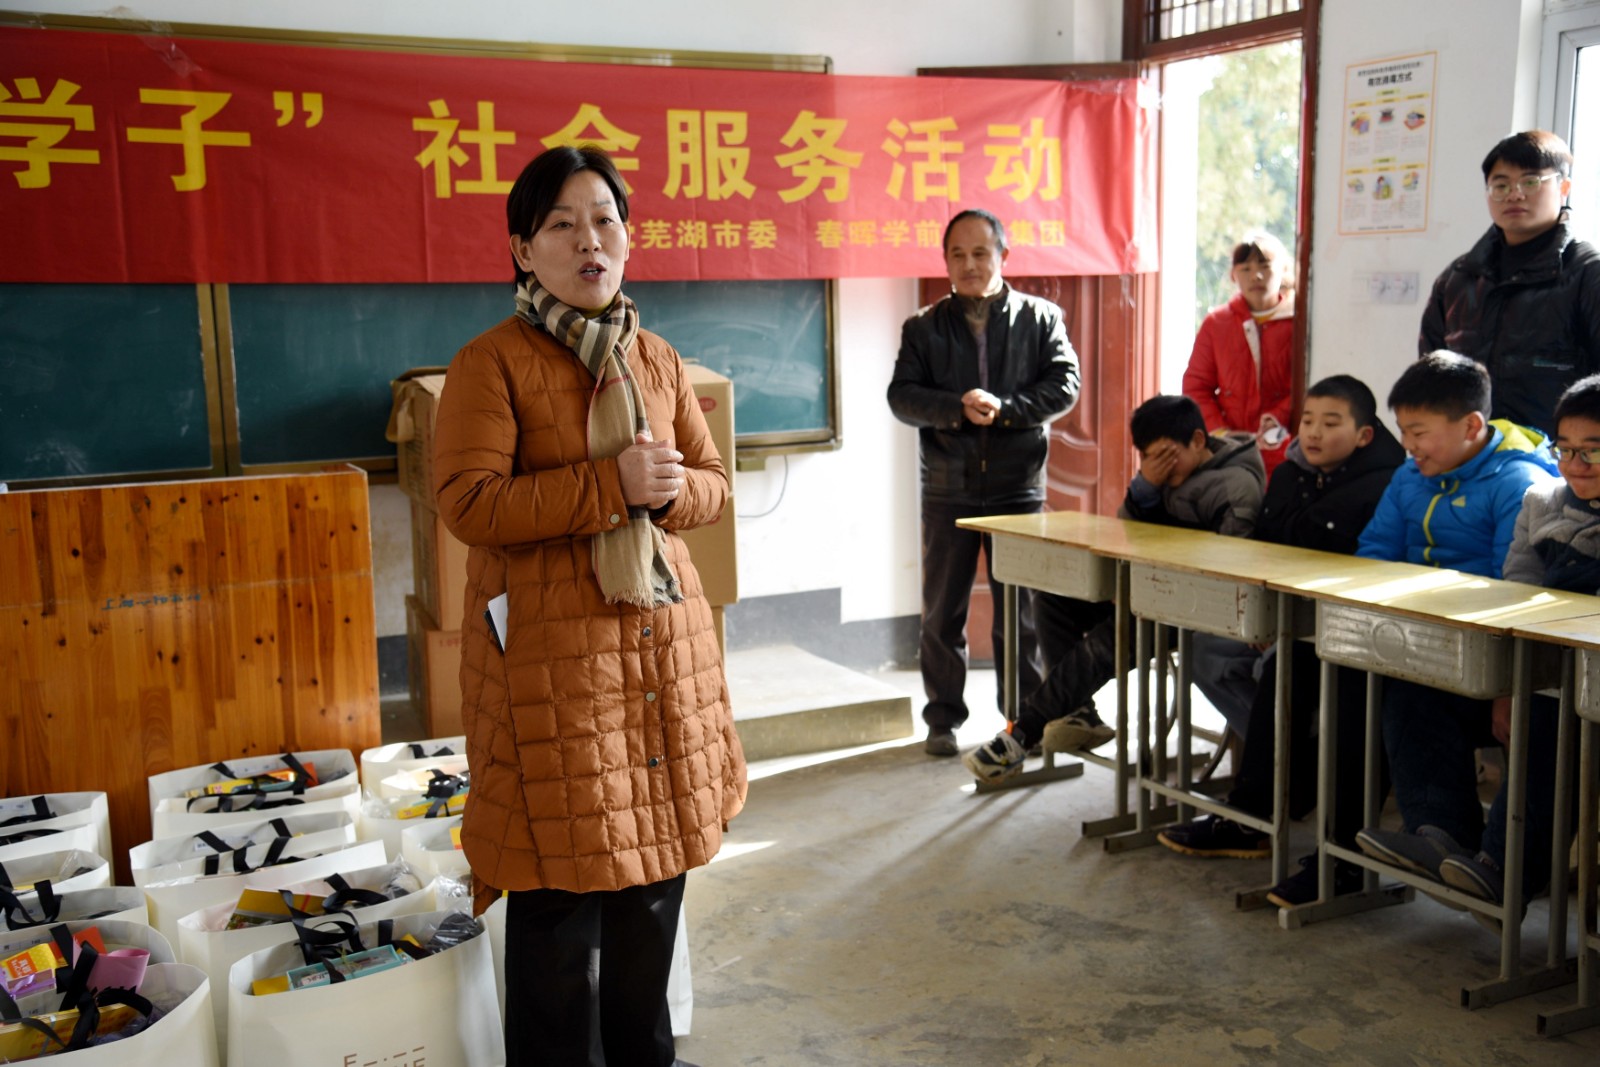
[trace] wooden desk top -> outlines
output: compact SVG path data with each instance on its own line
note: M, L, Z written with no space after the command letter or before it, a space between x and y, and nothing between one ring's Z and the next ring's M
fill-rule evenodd
M1073 512L1056 512L958 520L961 526L993 534L1074 546L1105 557L1238 582L1351 606L1383 609L1385 613L1494 633L1526 632L1525 636L1581 647L1600 642L1600 598L1406 563L1388 562L1220 536L1211 533Z
M1515 625L1512 629L1513 636L1533 639L1545 643L1561 645L1581 650L1600 651L1600 597L1587 598L1596 602L1597 610L1595 614L1550 621Z

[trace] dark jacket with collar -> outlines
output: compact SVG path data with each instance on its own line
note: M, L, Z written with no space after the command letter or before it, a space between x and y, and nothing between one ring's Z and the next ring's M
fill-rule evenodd
M1491 417L1553 433L1553 409L1562 392L1577 379L1600 371L1600 252L1571 236L1564 223L1557 223L1547 253L1509 276L1500 275L1501 256L1506 247L1501 230L1493 225L1477 244L1438 276L1422 318L1419 345L1420 354L1443 348L1471 357L1489 368L1493 389Z
M1047 300L1019 293L1006 286L990 308L986 338L989 379L987 391L1000 398L1002 408L992 424L983 428L965 420L961 396L980 385L976 342L958 299L951 295L919 311L904 324L900 349L886 397L896 418L919 429L923 499L925 503L981 505L1025 504L1043 501L1048 442L1047 423L1071 408L1079 396L1080 380L1077 357L1067 337L1060 308Z
M1291 444L1284 462L1274 471L1269 482L1253 538L1303 548L1354 555L1362 530L1371 518L1396 469L1406 458L1403 448L1381 421L1374 422L1374 440L1355 451L1339 469L1325 473L1306 460L1298 440Z

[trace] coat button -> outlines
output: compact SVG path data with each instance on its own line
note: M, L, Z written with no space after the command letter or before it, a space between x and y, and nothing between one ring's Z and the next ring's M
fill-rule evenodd
M616 524L620 522L620 515L615 513L610 515L609 520L612 524Z
M658 758L653 757L648 760L648 767L654 768L658 766L660 762Z
M645 637L651 636L652 630L650 626L645 626L642 631L642 635Z
M650 691L645 694L645 698L647 702L654 702L656 698L656 692Z

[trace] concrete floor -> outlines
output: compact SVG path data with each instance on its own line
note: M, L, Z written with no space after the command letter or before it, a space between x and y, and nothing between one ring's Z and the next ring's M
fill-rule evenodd
M1089 766L1081 779L978 797L957 760L925 757L919 739L829 755L755 764L750 797L717 862L690 875L687 903L695 998L693 1035L678 1042L681 1057L707 1067L750 1065L1340 1064L1553 1065L1600 1063L1600 1028L1559 1040L1535 1036L1535 1012L1571 1002L1571 987L1472 1013L1457 1006L1460 987L1495 975L1498 943L1469 917L1420 898L1411 904L1285 933L1271 910L1236 913L1231 892L1268 881L1267 861L1195 860L1155 848L1114 856L1081 837L1080 822L1111 811L1110 772ZM975 672L968 689L974 714L961 739L975 745L997 729L992 672ZM1544 904L1536 901L1525 928L1530 962L1542 958ZM911 671L883 675L919 698L919 680Z

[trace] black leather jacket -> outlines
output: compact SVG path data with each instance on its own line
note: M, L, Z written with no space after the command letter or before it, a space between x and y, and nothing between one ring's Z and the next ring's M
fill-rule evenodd
M1492 382L1492 416L1554 434L1553 409L1562 392L1577 379L1600 371L1600 252L1571 236L1564 223L1558 223L1546 255L1506 278L1498 271L1505 240L1496 225L1438 277L1423 315L1419 340L1420 354L1443 348L1471 357L1488 367Z
M991 426L980 427L964 419L961 396L980 385L976 343L958 300L951 295L918 312L904 323L901 346L887 393L890 408L899 420L919 428L924 503L983 505L1027 504L1044 500L1049 421L1069 410L1079 397L1080 379L1077 357L1067 337L1060 308L1046 300L1018 293L1007 286L991 307L986 336L989 371L988 391L1001 399L1001 409Z

